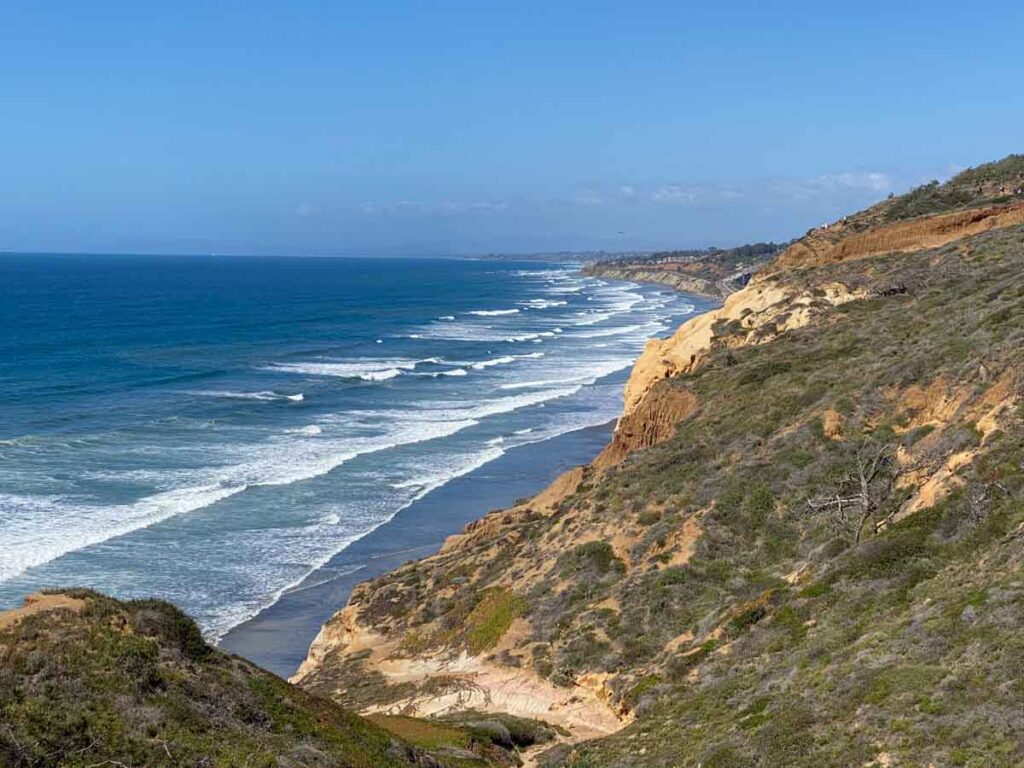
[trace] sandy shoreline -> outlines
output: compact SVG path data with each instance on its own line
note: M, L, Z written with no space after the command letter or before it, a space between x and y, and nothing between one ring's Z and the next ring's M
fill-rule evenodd
M302 584L282 596L277 603L228 632L220 641L220 648L242 656L283 677L290 676L306 656L309 645L325 621L346 604L353 586L407 562L436 552L445 539L491 510L509 506L518 498L534 495L567 469L590 462L608 443L614 426L613 422L568 433L540 442L512 448L496 460L437 489L398 513L393 519L336 555L327 565L311 573Z

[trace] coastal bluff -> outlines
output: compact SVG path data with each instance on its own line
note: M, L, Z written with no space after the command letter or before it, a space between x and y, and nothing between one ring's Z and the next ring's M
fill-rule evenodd
M868 209L796 240L711 311L692 319L666 339L649 341L625 387L625 409L610 444L590 465L576 469L537 497L488 515L448 541L440 552L361 585L322 630L293 682L363 713L441 718L460 712L507 713L548 722L560 730L557 743L529 753L527 763L544 766L805 765L894 764L911 756L944 765L963 744L984 755L989 722L1014 723L1021 699L1012 687L990 695L1008 657L1009 635L987 630L998 615L1013 615L1007 627L1024 625L1024 614L1007 606L1023 558L1024 362L1019 354L1024 308L1018 277L1024 265L1024 231L1017 201L998 199L999 179L1019 172L1015 156ZM955 739L937 725L962 721ZM961 695L945 687L951 669ZM973 695L985 696L985 706L966 705ZM907 720L904 730L890 728L892 717Z
M673 768L677 766L1006 766L1024 764L1024 288L1024 221L1018 196L1003 193L1024 179L1024 156L1012 156L887 200L808 233L777 253L716 309L688 321L669 337L649 342L626 383L624 409L611 440L593 461L565 472L539 494L485 515L446 540L439 551L360 584L321 630L291 682L210 645L190 617L160 600L116 600L86 588L43 591L0 617L0 766L297 766L359 768Z

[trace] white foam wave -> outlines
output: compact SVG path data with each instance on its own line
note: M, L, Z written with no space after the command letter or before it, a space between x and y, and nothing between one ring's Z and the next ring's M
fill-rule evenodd
M6 580L67 553L93 545L169 518L207 506L244 490L246 485L225 486L210 484L189 487L158 493L130 505L96 507L63 497L18 496L9 494L0 495L0 508L5 525L0 533L0 549L6 553L0 564L0 581ZM54 521L75 522L73 527L63 525L39 526L40 517Z
M282 437L256 448L243 447L252 453L243 463L195 471L199 483L153 494L128 504L102 506L82 500L54 497L0 495L0 551L12 554L0 560L0 582L64 555L204 508L242 492L251 487L288 485L325 474L358 456L452 435L477 423L468 415L453 414L451 419L415 419L398 425L390 432L370 438L337 440L304 440ZM74 526L39 526L39 519L74 520Z
M662 324L645 323L581 332L574 334L574 338L597 338L626 335L636 333L644 334L646 336L663 331L665 328Z
M560 377L556 379L545 379L506 383L499 385L499 389L507 391L523 389L541 389L562 386L566 384L591 384L600 379L611 374L629 367L632 363L632 359L614 359L586 363L575 368L563 369Z
M454 465L450 459L446 461L446 469L436 468L428 474L392 485L397 489L417 489L412 497L355 534L345 537L334 546L316 557L303 575L275 591L267 598L254 605L241 606L220 616L211 631L214 642L222 637L232 628L255 616L278 602L283 595L299 588L310 575L324 567L336 556L354 543L391 521L398 514L433 491L445 485L452 480L474 471L503 455L505 451L496 445L471 456L464 463ZM341 574L349 574L360 568L346 570ZM316 528L321 528L326 523L322 522Z
M499 385L499 389L504 390L512 390L553 386L564 384L567 380L563 378L558 379L542 380L531 381L516 382Z
M323 431L320 425L309 425L291 430L287 430L291 434L295 434L307 436L316 436L322 434Z
M589 326L609 319L614 316L615 313L609 312L593 312L586 315L585 319L573 324L577 326Z
M574 394L580 390L581 386L571 386L558 389L546 390L540 392L500 398L481 404L476 405L460 413L463 418L478 420L491 416L510 412Z
M420 364L438 362L435 357L421 360L381 360L369 359L341 362L315 362L277 363L271 365L266 370L285 373L333 377L349 379L359 379L365 381L384 381L400 375L404 372L413 370Z
M187 394L200 397L208 397L224 399L231 399L248 400L268 402L284 400L295 402L302 402L305 396L301 393L291 395L278 393L273 391L243 392L212 390L202 390L200 391L188 391Z
M416 373L413 375L436 378L437 377L460 377L468 375L468 372L462 368L453 368L455 369L431 372Z
M500 357L481 361L474 363L472 363L470 367L477 370L485 369L492 366L508 364L515 361L517 357L511 356L502 356Z
M505 365L521 360L534 359L539 359L545 357L545 352L534 352L516 355L505 355L495 358L472 362L452 362L444 361L451 365L466 366L474 370L483 370L491 367Z
M504 341L513 343L530 341L533 342L539 342L546 338L550 338L561 332L561 329L556 329L552 331L537 332L515 335L506 337Z
M466 314L486 317L512 315L520 313L520 309L508 309L506 310L478 310L470 311Z
M531 299L526 301L520 302L521 305L532 309L544 309L562 306L566 306L568 302L563 300L535 299Z

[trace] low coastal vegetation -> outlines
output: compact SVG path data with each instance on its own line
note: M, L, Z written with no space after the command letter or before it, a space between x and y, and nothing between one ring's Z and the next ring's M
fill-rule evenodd
M795 244L745 290L780 297L769 311L743 311L714 324L710 342L695 365L652 382L636 413L657 420L657 403L693 401L669 438L654 444L638 429L639 449L617 464L587 468L549 511L529 502L486 518L436 556L410 564L359 589L344 617L391 640L414 634L426 640L415 658L438 659L468 650L453 629L495 594L520 596L522 610L500 640L475 653L493 678L501 668L606 707L621 723L611 736L552 747L539 764L557 767L909 765L1010 766L1024 762L1023 584L1019 576L1024 553L1024 287L1024 226L1005 215L1019 203L991 196L1016 178L1020 158L1010 158L891 201ZM347 653L338 642L301 683L357 708L425 700L384 674L368 699L353 681L387 667ZM942 200L940 216L979 204L996 222L977 232L972 215L933 227L927 217L910 220L928 244L880 252L841 248L845 238L903 219L934 191Z
M507 589L501 588L494 588L485 593L469 615L466 622L466 642L471 653L478 654L493 648L504 635L511 625L514 619L523 614L529 606L524 599Z
M945 185L933 180L886 204L883 217L888 221L896 221L926 215L948 212L985 204L1003 204L1024 196L1024 155L1011 155L1000 161L989 163L964 171Z
M366 720L325 699L315 697L240 658L225 654L207 645L194 622L168 603L152 600L120 602L88 590L73 590L34 597L24 610L10 614L0 626L0 766L26 766L320 766L364 768L495 766L518 764L518 745L551 739L550 732L532 723L481 717L439 725L408 719Z
M802 238L771 258L717 315L692 321L707 342L686 352L687 364L637 369L631 385L638 398L616 436L616 452L567 474L541 495L487 516L448 541L439 553L363 584L323 630L293 686L204 644L194 624L170 606L152 601L121 603L90 592L68 592L60 605L0 626L0 765L240 765L463 766L532 764L546 768L754 768L844 766L1015 766L1024 763L1024 285L1024 157L1012 156L886 201ZM672 338L648 348L655 357L671 353Z

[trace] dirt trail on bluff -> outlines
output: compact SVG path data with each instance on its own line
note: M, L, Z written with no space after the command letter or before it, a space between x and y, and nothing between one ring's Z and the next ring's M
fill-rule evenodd
M22 607L6 611L0 613L0 631L30 616L49 611L63 609L77 611L85 607L87 601L62 594L48 594L36 593L26 597Z

